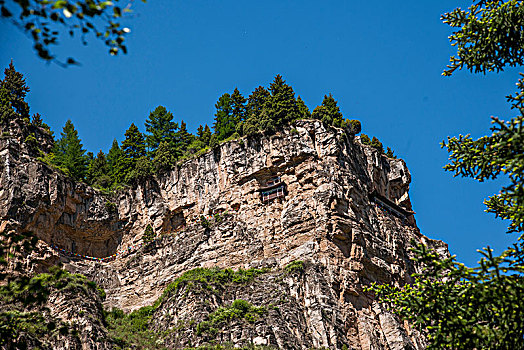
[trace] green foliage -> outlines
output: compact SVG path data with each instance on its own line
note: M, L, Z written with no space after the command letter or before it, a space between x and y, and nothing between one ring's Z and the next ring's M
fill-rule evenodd
M381 302L410 322L420 331L427 334L430 342L428 349L524 349L524 319L522 315L524 286L522 274L524 270L523 265L515 266L511 256L511 252L507 251L497 258L489 248L481 251L483 257L476 268L468 268L456 262L454 257L444 259L435 252L429 250L422 244L415 251L416 261L424 266L422 273L413 275L415 282L411 285L407 285L402 289L388 285L373 285L369 290L374 291Z
M125 133L125 137L121 147L122 153L118 163L119 167L115 174L117 183L123 183L136 178L134 172L137 161L146 156L145 141L143 135L133 123Z
M361 132L361 122L358 120L352 120L346 119L346 125L348 124L350 125L350 129L353 134L357 134Z
M113 215L117 213L118 212L117 207L117 206L114 202L108 201L105 202L105 207L107 211L110 215Z
M476 0L467 10L457 8L449 13L444 14L441 18L443 22L454 28L459 28L449 37L450 41L457 49L457 55L451 57L449 65L442 75L450 75L457 69L461 69L465 66L469 71L477 73L495 72L502 71L505 66L515 67L524 64L524 37L523 33L524 21L524 6L522 1L515 0L505 1L480 1Z
M384 154L384 149L382 144L377 138L373 136L372 140L370 145L374 148L379 151L380 154Z
M254 322L261 315L267 312L266 307L257 307L246 301L241 299L237 299L228 307L220 307L208 316L208 320L202 322L197 325L197 334L200 335L204 333L214 333L218 332L218 327L222 327L231 321L237 319L242 319L250 322Z
M113 186L118 183L118 181L121 177L118 171L122 168L121 162L123 158L123 153L118 144L118 140L114 139L111 147L108 152L107 159L109 170L109 174L111 178Z
M307 119L311 117L311 113L309 109L305 104L303 100L302 100L300 96L298 96L297 99L297 104L300 116L299 119Z
M175 138L175 133L178 128L178 124L173 121L173 114L164 107L159 105L149 116L145 123L146 134L145 139L151 157L154 157L157 149L161 143L167 141L172 142Z
M193 288L200 288L214 292L217 288L221 288L230 283L247 283L251 281L257 276L268 271L263 269L253 269L233 271L232 269L206 268L197 268L186 272L169 284L161 296L152 306L156 308L166 299L172 295L176 294L179 290L186 286Z
M255 120L259 118L266 104L270 97L270 94L268 90L261 86L258 86L252 93L248 98L246 108L246 119L250 118Z
M246 104L247 100L239 91L236 87L234 91L231 95L231 105L232 119L235 126L235 131L237 125L245 119L246 111Z
M160 336L149 328L149 324L153 314L154 310L151 306L145 306L126 315L122 310L115 308L105 314L105 319L110 338L121 348L156 349L166 349L159 344Z
M78 274L72 274L56 266L52 266L49 273L42 273L30 278L23 276L13 281L9 281L6 285L0 287L0 300L5 303L21 303L25 305L45 302L53 289L60 290L71 290L75 292L82 292L87 293L89 289L96 290L96 284L89 282L85 276Z
M194 140L195 139L194 135L193 135L187 131L187 127L185 122L181 120L181 125L179 130L178 131L175 136L176 148L176 153L178 159L181 155L185 154L189 146Z
M291 274L295 272L303 272L305 268L305 265L303 261L297 260L295 261L294 261L285 266L284 270L287 274Z
M372 286L380 301L387 305L405 319L410 321L420 330L428 334L430 343L427 349L524 349L524 319L521 314L524 309L524 241L524 156L524 76L517 84L519 91L513 96L508 96L508 100L520 114L506 122L493 117L492 134L473 140L469 135L450 138L441 144L450 152L450 163L444 167L456 176L470 177L480 182L504 177L510 182L499 193L485 201L488 211L509 222L508 232L518 232L517 242L499 256L495 256L489 247L481 250L482 258L477 267L469 268L456 262L454 257L446 259L422 246L415 250L416 261L423 266L423 271L415 276L414 284L398 288L388 285ZM474 72L499 71L506 66L521 65L524 59L523 32L523 9L521 1L475 1L467 11L457 9L443 16L442 21L460 29L449 38L457 48L457 57L453 57L444 75L451 75L455 70L464 67Z
M58 332L63 332L67 334L69 331L68 327L63 324L59 328L55 322L42 314L38 312L22 312L14 310L0 312L0 347L8 349L27 349L31 343L41 345L43 339L52 337Z
M246 108L246 121L236 130L242 135L253 135L259 132L274 133L278 128L302 117L305 112L302 105L302 110L299 109L299 105L295 99L292 87L285 83L281 75L277 75L274 80L270 85L270 94L264 87L259 87L249 96Z
M15 26L27 34L33 40L33 47L39 57L47 61L53 61L64 66L78 63L70 56L65 62L59 61L51 51L51 46L57 44L63 29L72 37L76 36L81 38L82 43L87 44L86 37L89 32L105 44L111 55L116 55L121 51L127 54L127 49L124 43L126 35L130 32L129 28L123 26L119 21L125 14L131 12L130 3L126 2L122 4L117 0L112 1L98 0L73 1L65 0L44 0L18 1L0 0L0 18L7 19L13 22Z
M207 146L209 146L209 144L211 136L211 131L208 125L206 123L204 128L201 124L197 130L197 140L201 142L203 145L202 149L203 148Z
M153 160L153 167L158 171L167 171L171 170L174 165L175 165L177 160L176 155L177 154L174 143L167 141L162 141L160 145L155 153L155 156Z
M269 99L264 107L267 111L268 115L272 122L273 127L278 127L289 123L294 120L298 119L300 115L299 109L295 98L295 94L291 86L287 84L281 75L276 75L274 80L270 85L271 98ZM263 130L268 129L267 125Z
M145 242L149 242L155 239L156 234L155 233L151 225L149 224L148 224L145 230L143 237L143 241Z
M77 131L74 126L71 120L67 120L61 134L61 138L56 142L52 152L54 156L51 161L60 168L67 169L67 173L75 180L83 180L86 173L88 160L87 158Z
M327 125L338 127L342 127L343 123L343 117L338 106L336 101L331 94L325 95L321 106L316 107L312 114L312 118L320 120Z
M104 153L100 150L96 157L89 164L88 169L86 175L86 182L91 185L95 187L103 189L107 189L111 187L112 182L111 177L111 169L109 164Z
M447 147L450 154L451 163L445 166L446 170L453 172L455 176L471 177L481 182L499 177L504 174L509 178L510 185L503 187L501 191L484 202L490 212L503 219L511 220L509 232L524 232L524 116L521 115L507 122L502 121L494 117L492 121L493 125L491 135L474 140L469 135L449 138L447 142L442 143L442 147ZM520 93L517 103L521 104L524 99L524 79L519 80Z
M8 67L4 69L4 79L0 81L0 123L6 123L12 120L28 118L29 116L29 106L25 100L26 95L30 90L26 84L25 79L22 74L16 71L12 61L11 61Z
M360 140L362 144L367 145L371 145L371 141L368 135L362 133L360 136Z
M38 142L34 133L30 133L25 139L24 142L30 151L34 153L37 152L38 148Z
M231 97L229 93L224 93L219 99L215 106L216 110L215 117L215 121L213 126L216 136L218 142L225 139L234 133L236 129L236 125L235 120L232 114L232 106Z
M394 151L392 151L390 147L387 147L387 149L386 156L391 159L397 159L397 157L398 156L394 155Z

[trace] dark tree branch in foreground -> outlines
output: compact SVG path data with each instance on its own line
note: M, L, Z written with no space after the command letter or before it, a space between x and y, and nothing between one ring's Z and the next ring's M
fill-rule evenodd
M69 57L63 62L52 53L51 46L58 44L58 40L61 33L67 33L70 37L79 36L82 43L87 46L87 35L92 34L107 46L111 55L116 55L120 52L127 53L127 48L125 44L125 37L131 30L119 22L125 14L130 14L133 0L115 0L111 1L91 0L76 1L64 0L0 0L0 18L9 20L32 39L34 48L38 56L46 61L58 63L63 66L77 64L73 57Z

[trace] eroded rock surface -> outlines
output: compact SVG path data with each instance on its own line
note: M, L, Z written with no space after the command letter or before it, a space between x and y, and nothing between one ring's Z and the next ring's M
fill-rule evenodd
M298 349L314 347L366 349L422 349L425 341L377 305L361 289L373 281L400 284L408 282L416 268L409 259L411 242L423 242L446 254L448 248L441 242L433 241L421 235L410 212L409 187L411 177L403 159L389 159L372 148L363 145L346 130L328 128L318 121L303 120L273 136L238 140L226 143L198 158L187 161L170 172L153 177L111 196L69 179L0 140L0 228L32 231L39 237L49 259L60 259L70 271L83 273L107 291L106 307L120 307L127 311L152 304L172 280L188 270L198 267L242 268L265 267L278 271L294 260L308 261L310 267L301 275L274 282L276 275L268 274L256 280L248 289L234 292L255 304L273 304L272 293L281 293L294 305L283 313L271 311L269 321L216 339L242 343L247 339L255 343ZM285 184L285 195L263 203L259 190L277 176ZM102 263L69 257L50 249L51 244L79 254L102 257L120 252L116 260ZM152 225L159 239L149 245L136 249L148 224ZM158 311L153 321L154 326L164 330L175 321ZM179 313L191 305L179 300L169 307ZM201 225L199 216L216 214L218 219L210 219L210 225ZM206 305L206 313L221 304ZM184 345L171 339L171 347ZM222 302L231 302L231 296L225 296Z

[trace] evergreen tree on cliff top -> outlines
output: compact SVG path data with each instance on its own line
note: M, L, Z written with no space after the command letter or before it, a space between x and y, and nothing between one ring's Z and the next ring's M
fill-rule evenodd
M25 100L26 95L30 90L26 84L25 79L22 74L16 71L12 61L11 61L8 67L4 71L4 78L0 83L0 122L5 123L16 118L27 119L26 121L29 121L29 106Z
M246 99L239 91L236 87L231 95L231 101L232 117L235 127L241 122L244 121L246 112Z
M146 149L144 137L137 127L132 123L131 125L125 133L125 138L122 142L121 148L122 154L119 163L119 168L116 175L116 179L118 183L124 183L135 169L138 160L146 156Z
M146 144L149 150L151 158L153 156L160 143L166 140L170 141L175 137L175 133L178 128L178 124L173 121L173 114L167 110L164 106L158 106L149 116L145 123L146 134L145 136Z
M85 154L85 150L78 135L78 133L71 120L67 120L60 137L55 144L53 151L54 157L52 158L52 162L67 172L74 180L83 180L87 169L88 160Z
M338 106L336 101L331 94L325 95L321 106L316 107L312 114L312 118L321 120L323 123L337 127L341 127L343 122L343 116Z
M109 188L111 185L111 170L108 162L106 156L102 150L100 150L96 157L90 162L86 175L86 179L87 183L93 186L100 188Z
M186 124L182 119L181 124L179 129L175 135L175 141L176 157L179 158L185 153L188 148L188 147L193 141L195 137L190 133L187 130L187 126Z
M213 126L214 132L218 141L224 140L231 136L235 131L236 124L232 112L231 97L229 93L224 93L219 99L215 105L216 110L215 117L215 121Z
M295 98L295 94L292 87L285 82L281 75L276 75L274 80L270 85L271 98L268 101L264 107L272 121L274 127L285 125L300 117L300 112Z

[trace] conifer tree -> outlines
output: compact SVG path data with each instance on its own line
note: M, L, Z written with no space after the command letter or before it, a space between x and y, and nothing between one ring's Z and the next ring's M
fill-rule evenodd
M287 84L281 75L277 75L274 80L270 85L271 97L265 107L271 120L272 120L273 127L284 125L300 117L299 111L292 87Z
M204 128L201 124L198 128L197 131L197 140L200 141L203 146L202 148L209 146L209 143L211 135L211 131L208 125L206 123Z
M120 163L123 158L123 153L118 144L118 140L114 139L111 147L108 152L107 159L109 174L114 184L118 183L118 178L117 174L121 167Z
M100 188L109 188L111 184L110 167L108 162L106 156L102 150L100 150L95 158L90 162L86 175L86 179L87 183L93 186Z
M246 109L246 118L244 122L239 124L237 130L241 135L252 135L267 128L262 125L264 125L270 128L272 124L268 114L265 108L271 97L271 95L268 90L261 86L258 86L248 98Z
M131 174L135 169L136 164L139 159L146 156L145 141L143 135L133 123L125 133L125 138L122 142L121 151L122 149L122 156L119 162L119 168L117 172L117 182L123 182L128 180L132 174Z
M384 150L383 145L375 136L373 136L371 142L371 146L376 149L382 154L384 154Z
M60 138L55 144L53 151L54 156L52 162L67 172L74 180L83 180L87 169L87 164L88 160L77 132L71 120L67 120Z
M231 103L232 115L232 119L236 127L240 122L244 121L246 112L246 99L239 91L236 87L231 95Z
M230 136L235 132L235 127L236 127L232 113L233 112L232 108L231 97L228 93L224 93L219 99L215 106L216 110L215 117L215 121L213 126L216 137L218 141L224 140Z
M300 118L302 119L306 119L311 117L311 113L309 109L305 104L303 100L302 100L300 96L298 96L297 99L297 104L299 112Z
M25 96L30 90L26 84L25 79L22 74L16 71L12 61L11 61L8 68L4 69L4 79L0 83L0 122L6 123L4 122L18 118L28 121L29 117L29 106L25 100Z
M338 106L336 101L331 94L325 95L321 106L315 108L312 115L314 119L318 119L325 123L325 124L330 125L337 127L342 127L343 123L343 116Z
M188 147L192 142L194 138L194 135L193 135L187 131L187 127L185 122L182 119L181 124L179 130L177 131L175 136L176 144L176 157L178 158L185 153L188 148Z
M159 146L155 154L155 158L153 160L153 165L156 171L169 171L176 163L177 159L176 154L177 152L174 146L174 142L163 141Z
M150 156L153 157L154 153L162 141L167 140L171 140L175 137L175 133L178 128L178 124L173 121L173 114L167 110L164 106L158 106L149 116L145 123L146 133L145 138L147 147L150 153Z
M209 146L210 140L212 134L210 129L208 125L206 124L204 128L204 129L201 140L206 146Z
M198 139L201 139L203 135L204 127L200 124L198 128L197 129L196 135Z
M271 96L268 90L261 86L258 86L252 93L248 98L247 102L246 111L246 118L255 117L259 117L267 102Z
M387 157L392 159L396 159L397 157L398 156L394 155L394 151L389 147L387 147L386 157L387 155Z

